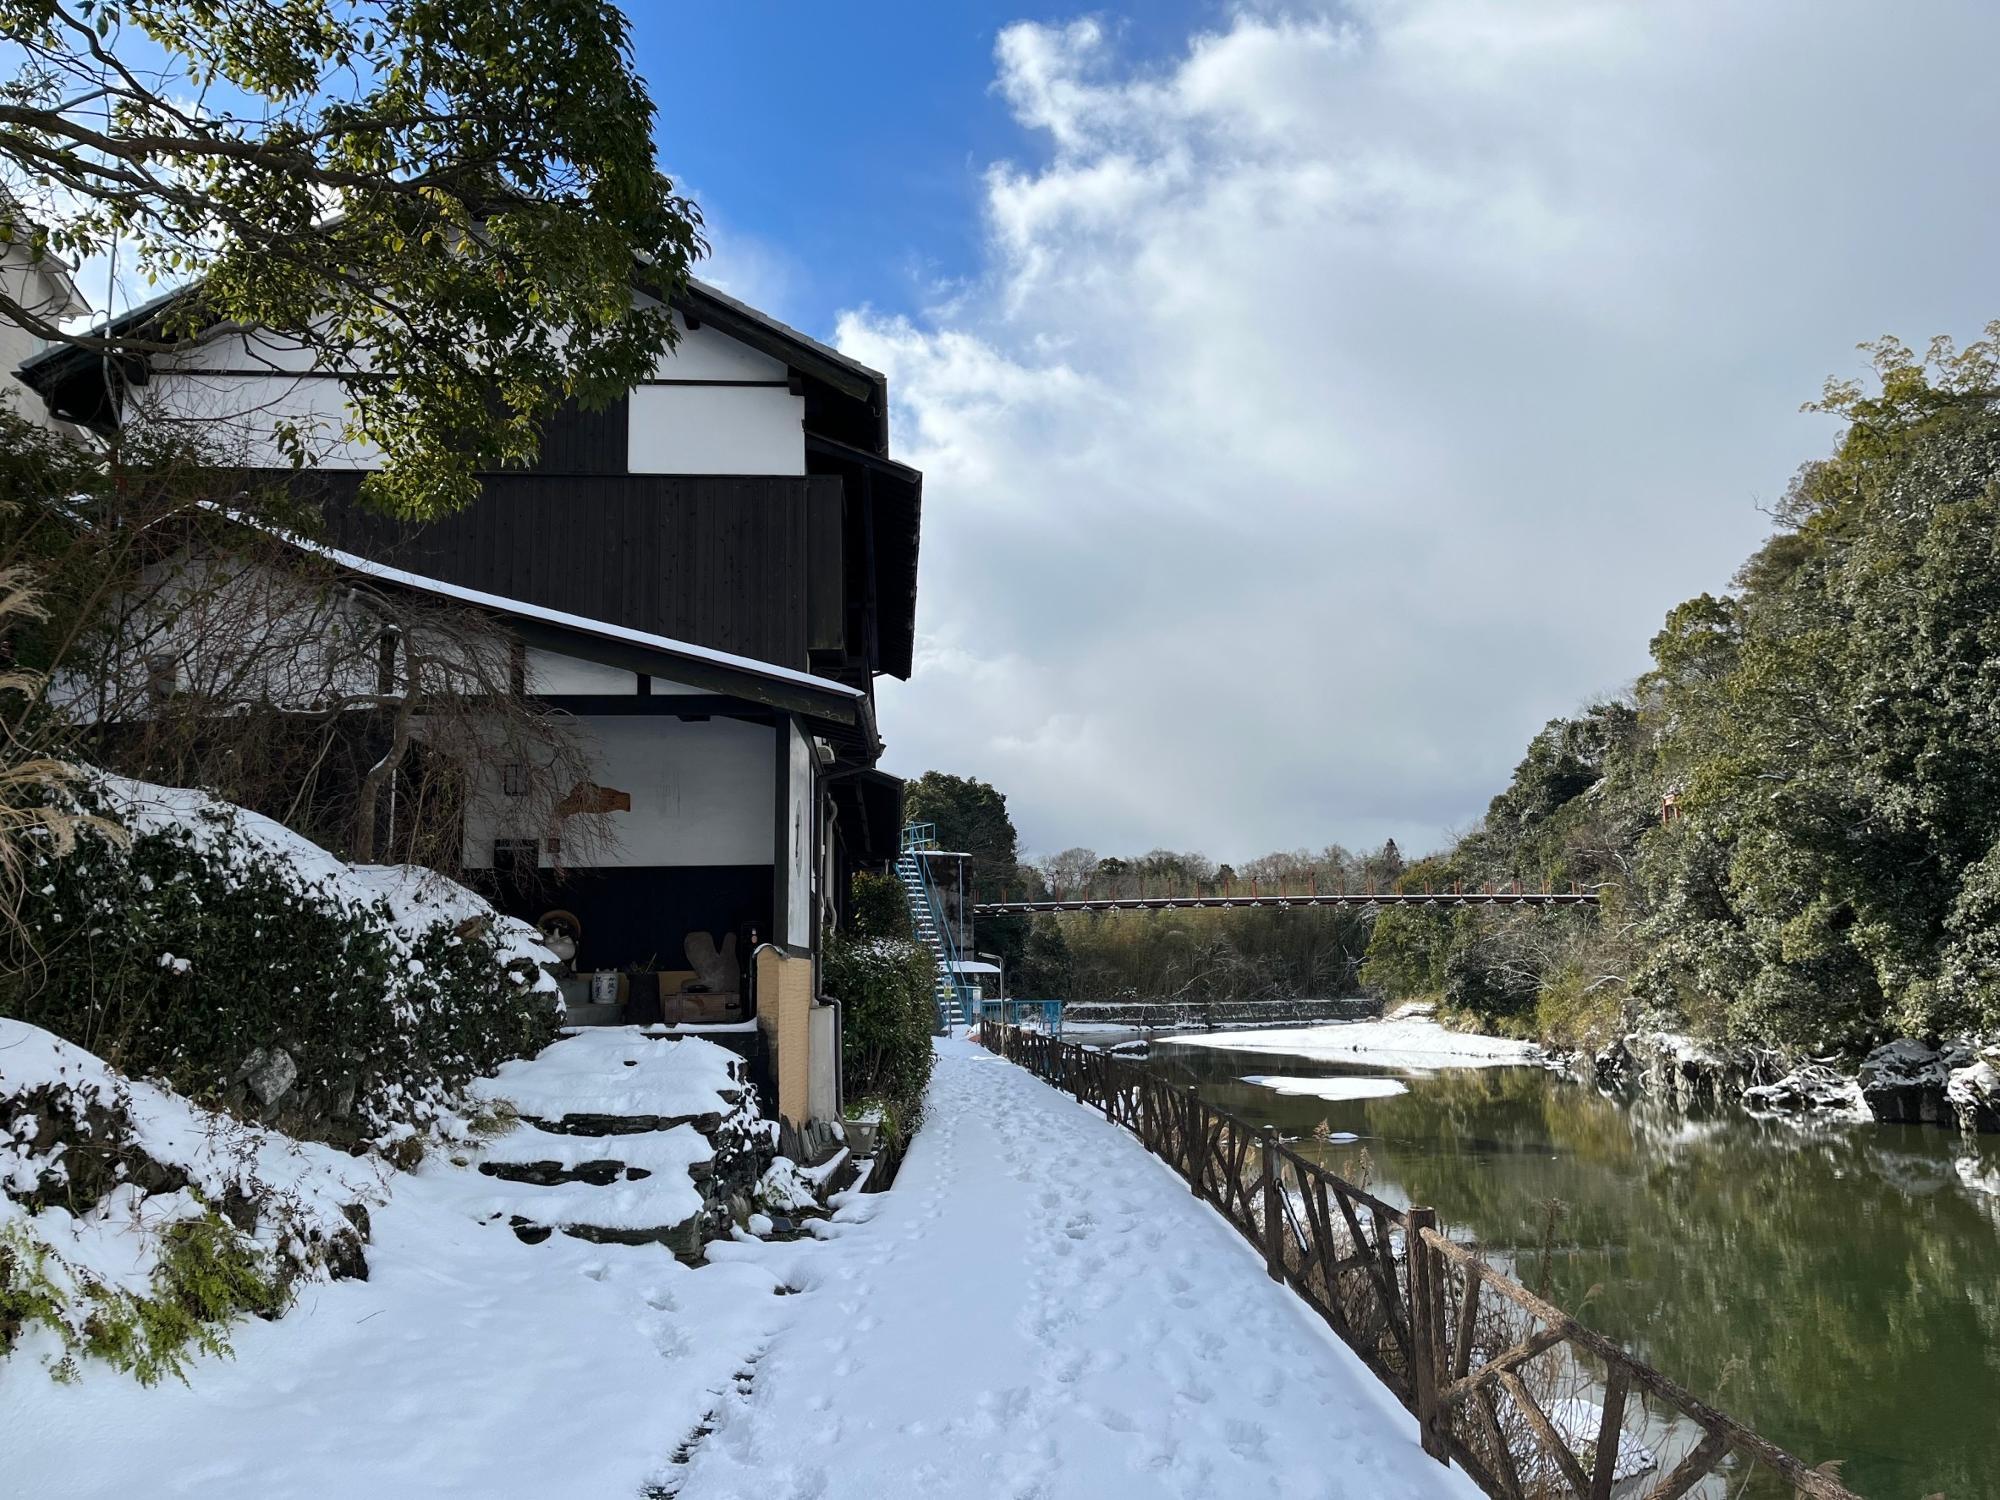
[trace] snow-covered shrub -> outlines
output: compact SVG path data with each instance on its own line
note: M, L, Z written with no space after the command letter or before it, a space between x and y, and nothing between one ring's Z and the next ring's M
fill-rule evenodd
M884 1104L884 1129L891 1145L899 1144L916 1125L933 1064L932 1035L935 1022L936 964L928 951L912 941L890 938L855 938L830 934L823 948L822 979L827 993L842 1003L843 1061L847 1094L854 1099L875 1098Z
M757 1183L754 1201L758 1208L769 1214L790 1216L820 1207L814 1184L798 1166L787 1157L777 1156L771 1163Z
M98 1357L148 1383L182 1371L191 1354L227 1352L227 1325L243 1315L278 1316L303 1281L367 1273L363 1253L368 1205L382 1201L382 1169L204 1110L154 1085L122 1079L98 1059L37 1027L0 1019L0 1356L26 1343L59 1380L73 1376L81 1357Z
M532 931L441 876L398 868L352 868L276 823L205 795L96 776L78 793L83 804L126 827L129 841L86 836L72 853L34 858L20 915L28 951L14 954L0 992L0 1011L50 1029L135 1075L158 1077L189 1096L227 1105L298 1133L347 1142L405 1137L451 1111L465 1082L553 1037L557 999Z

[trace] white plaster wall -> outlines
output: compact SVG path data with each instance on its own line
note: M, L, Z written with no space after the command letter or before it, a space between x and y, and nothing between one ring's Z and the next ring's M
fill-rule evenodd
M377 691L380 620L338 588L324 587L249 563L185 554L145 567L136 588L120 598L100 656L57 677L47 690L50 705L82 722L148 715L155 685L203 695L225 706L261 705L302 710Z
M530 648L526 653L527 690L533 694L547 696L576 695L638 695L638 674L561 654ZM652 675L648 692L653 697L702 695L714 691Z
M774 727L721 718L692 723L654 716L587 716L575 720L598 785L630 795L632 811L602 815L606 851L588 862L566 860L577 867L768 865L774 863L776 738ZM506 801L489 790L475 800L467 830L467 864L487 866L495 838L543 838L547 829L510 825Z
M66 315L86 310L66 278L57 271L35 263L27 246L18 244L0 247L0 282L9 298L34 314L60 324ZM41 398L18 379L16 372L22 363L46 347L44 341L16 323L0 319L0 399L6 400L17 414L58 431L66 427L50 417Z
M786 833L788 843L787 858L786 943L802 947L811 947L815 914L813 904L813 868L814 758L811 744L794 723L788 723L788 759Z
M216 460L258 467L288 467L291 461L272 435L279 423L292 423L305 443L309 464L330 469L367 469L380 463L378 448L348 441L344 434L351 412L345 389L311 350L289 338L254 329L223 328L156 360L151 381L130 391L128 421L199 424L203 441L214 449Z
M539 695L559 695L576 694L637 696L638 674L537 649L531 648L525 652L526 687L529 693Z
M227 327L211 331L199 339L155 360L155 371L265 374L304 373L320 369L320 354L293 338L264 330Z
M234 374L166 371L132 392L130 419L145 422L195 425L217 462L272 468L290 467L291 459L274 436L280 424L290 424L302 439L309 466L341 470L369 469L380 464L380 449L348 440L344 434L350 414L345 392L338 380L302 374Z
M627 467L634 473L804 475L804 399L778 386L651 385L636 388L631 394Z
M785 383L789 371L782 362L709 327L690 330L678 313L673 321L680 338L674 350L656 360L655 377L670 380L747 380Z
M285 466L289 461L270 434L279 422L298 428L316 467L365 470L380 463L379 449L350 442L342 435L351 413L343 385L319 366L314 352L294 341L259 330L223 329L158 362L152 382L132 392L137 415L144 419L197 423L221 449L218 459L254 466ZM805 473L803 398L789 392L785 364L707 327L690 330L676 318L682 336L675 350L656 361L655 378L671 382L776 382L767 384L671 384L639 386L632 392L627 466L634 473L797 475Z

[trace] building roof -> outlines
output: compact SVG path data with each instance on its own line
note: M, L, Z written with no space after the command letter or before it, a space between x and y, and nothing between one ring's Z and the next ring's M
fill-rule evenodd
M279 532L280 539L345 571L386 585L461 604L501 617L525 643L612 667L667 678L692 686L798 713L830 726L842 726L879 748L868 694L847 684L751 658L453 584Z
M877 454L887 454L887 381L880 372L701 281L689 277L683 289L670 297L670 303L692 327L707 324L865 407L874 441L867 445ZM42 396L55 414L90 424L115 425L116 416L102 389L103 352L59 343L25 360L17 372L22 381ZM90 332L91 337L137 337L197 292L199 281L160 294L120 314L102 320ZM649 291L642 278L634 278L637 289ZM211 323L199 330L204 334L222 325Z

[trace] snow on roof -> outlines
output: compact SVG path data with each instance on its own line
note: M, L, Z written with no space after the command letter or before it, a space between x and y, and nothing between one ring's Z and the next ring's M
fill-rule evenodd
M998 974L1002 972L1000 966L982 961L961 961L948 964L947 968L958 973L977 974Z
M277 532L285 541L348 570L441 597L534 620L574 632L721 667L768 680L787 683L852 700L864 698L862 691L849 685L779 665L617 625L442 581L306 540L291 533Z

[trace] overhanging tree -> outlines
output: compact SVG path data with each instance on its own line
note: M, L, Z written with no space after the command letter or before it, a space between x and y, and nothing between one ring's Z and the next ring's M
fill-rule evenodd
M0 290L0 314L46 339L100 352L112 380L126 357L148 354L215 322L260 325L298 340L345 383L353 417L341 438L375 444L384 458L365 486L373 501L403 515L438 514L471 500L477 467L534 457L541 425L565 400L599 406L644 377L675 336L666 301L703 250L698 211L653 164L651 98L633 66L625 17L600 0L0 0L12 71L0 83L0 239L74 264L113 258L120 274L185 294L163 308L82 333L64 326L53 309ZM290 431L294 459L309 458L304 435ZM634 272L657 297L633 300Z

